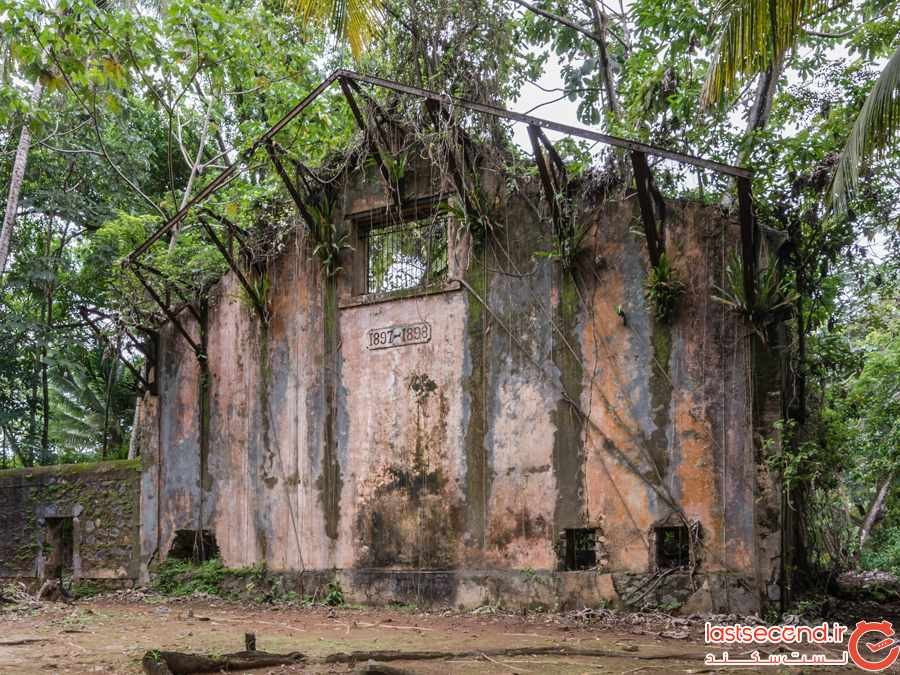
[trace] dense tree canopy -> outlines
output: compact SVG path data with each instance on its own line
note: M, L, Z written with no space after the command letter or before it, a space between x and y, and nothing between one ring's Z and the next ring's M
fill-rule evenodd
M779 242L777 302L788 307L788 342L792 356L789 412L781 427L789 449L776 469L814 505L824 492L841 494L842 505L810 511L819 563L900 566L900 494L896 489L900 444L900 211L899 78L900 8L899 0L853 0L837 3L742 0L730 3L647 0L608 3L597 0L421 0L349 3L210 0L124 3L83 0L0 0L0 193L6 197L9 251L0 268L0 465L26 465L125 455L139 382L119 357L139 367L142 357L128 334L134 324L162 316L120 259L180 208L225 166L241 161L242 172L217 199L221 211L252 231L254 214L271 209L281 184L256 170L257 155L242 155L255 139L338 65L478 100L514 106L545 69L558 69L563 86L545 97L569 100L583 123L610 133L752 168L759 223ZM171 278L187 300L195 299L224 271L224 262L197 228L188 223L149 251L148 262ZM338 93L321 98L283 145L288 156L316 166L356 141L353 119ZM723 177L661 164L653 168L665 193L731 206L733 186ZM595 158L626 183L630 180L614 152ZM571 143L560 146L566 156L584 161L590 151ZM836 169L845 188L838 210L831 196ZM509 144L504 129L483 127L482 132Z

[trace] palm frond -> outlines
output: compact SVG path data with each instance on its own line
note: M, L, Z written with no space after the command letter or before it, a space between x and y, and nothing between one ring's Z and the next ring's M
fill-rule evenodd
M870 157L875 156L890 143L900 130L900 44L886 64L862 106L836 164L827 200L835 212L845 212L849 200L857 190L860 168Z
M331 31L338 39L346 39L354 56L358 58L365 50L367 46L375 37L379 28L383 22L384 0L286 0L287 4L305 21Z
M803 29L803 23L810 17L828 11L828 2L824 0L724 0L714 11L714 16L721 17L722 33L709 68L701 96L701 104L705 107L718 103L723 97L734 92L742 80L766 71L771 65L781 60L794 45Z
M120 422L122 401L117 398L115 391L110 391L110 398L107 404L107 396L111 374L113 390L119 386L120 365L107 359L98 351L89 359L79 362L60 362L51 372L50 384L52 408L51 422L54 441L69 451L79 452L96 450L104 445L104 438L115 445L122 436L123 430Z

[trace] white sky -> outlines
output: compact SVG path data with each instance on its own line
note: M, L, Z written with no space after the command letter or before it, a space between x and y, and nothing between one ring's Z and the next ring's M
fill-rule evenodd
M597 131L597 127L592 128L579 122L576 115L578 103L570 101L567 97L557 101L553 100L563 95L561 91L544 91L540 88L550 90L563 89L564 83L560 73L561 65L557 56L551 51L544 67L543 74L537 82L540 87L527 82L520 91L518 99L510 103L508 107L515 112L525 113L541 104L554 101L535 109L529 114L576 127ZM517 123L514 128L514 138L519 147L530 148L526 125ZM555 132L546 132L548 137L554 140L563 135Z

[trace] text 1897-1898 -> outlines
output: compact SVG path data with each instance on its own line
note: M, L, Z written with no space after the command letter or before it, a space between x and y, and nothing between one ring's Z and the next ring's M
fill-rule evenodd
M371 329L367 333L367 349L374 350L429 342L431 338L431 326L426 322L410 324Z

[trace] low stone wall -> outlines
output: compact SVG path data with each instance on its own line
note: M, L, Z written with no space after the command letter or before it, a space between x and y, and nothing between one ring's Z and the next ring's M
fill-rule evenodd
M140 461L111 461L107 462L52 466L0 471L0 577L44 578L61 572L77 579L95 579L129 581L137 578L139 567L139 531Z

